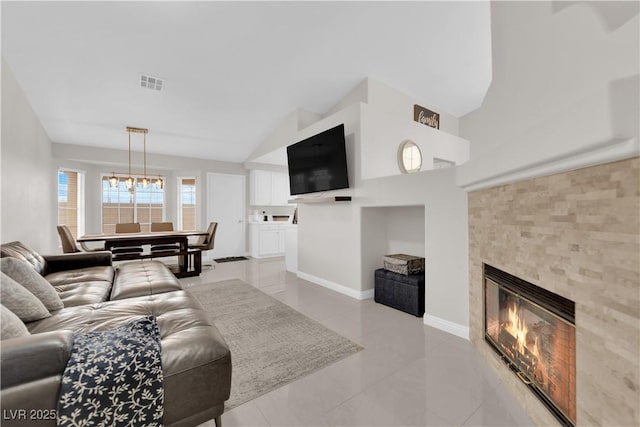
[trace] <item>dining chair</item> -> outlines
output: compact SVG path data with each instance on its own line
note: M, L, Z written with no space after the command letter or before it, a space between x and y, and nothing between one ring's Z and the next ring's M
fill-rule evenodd
M152 222L150 228L151 232L160 231L172 231L174 230L173 223L171 222Z
M141 231L140 223L116 223L115 230L116 234L125 233L135 233ZM142 246L123 246L121 247L112 247L111 250L112 254L138 253L144 252Z
M207 234L199 239L199 241L188 245L189 249L199 249L202 251L208 251L214 249L215 237L216 233L218 224L217 222L211 222L207 230ZM202 265L214 267L214 263L210 264L204 264Z
M171 222L152 222L150 228L151 232L172 231L174 230L173 223ZM163 244L151 245L151 252L169 251L180 251L180 245L176 243L174 244Z
M63 253L76 253L80 251L76 245L76 243L70 230L67 225L57 225L57 231L59 235L60 239L62 245Z
M57 229L60 239L62 245L63 253L74 253L81 252L78 248L71 232L67 225L58 225ZM84 242L79 242L83 252L88 252L103 251L105 246L99 247L91 248L87 246Z
M115 232L118 233L131 233L140 232L141 230L140 223L117 223L115 227Z

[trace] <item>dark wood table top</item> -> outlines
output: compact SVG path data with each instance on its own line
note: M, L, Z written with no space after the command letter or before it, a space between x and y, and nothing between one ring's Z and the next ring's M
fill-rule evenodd
M82 242L109 241L125 240L138 239L142 240L147 239L152 239L160 237L177 237L202 236L207 235L206 231L195 230L191 231L176 230L174 231L142 232L132 233L115 233L111 234L101 233L89 233L77 238L77 241Z

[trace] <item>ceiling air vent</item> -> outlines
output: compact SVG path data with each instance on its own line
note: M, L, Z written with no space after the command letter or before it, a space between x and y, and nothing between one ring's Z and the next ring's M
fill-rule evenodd
M141 75L140 78L140 86L143 88L151 89L152 90L161 91L163 87L163 80L156 77L154 77L146 75Z

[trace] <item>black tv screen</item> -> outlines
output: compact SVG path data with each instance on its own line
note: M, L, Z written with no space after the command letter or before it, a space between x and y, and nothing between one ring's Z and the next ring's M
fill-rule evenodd
M293 195L349 188L345 143L344 124L337 126L287 147L287 151L290 187L291 194Z

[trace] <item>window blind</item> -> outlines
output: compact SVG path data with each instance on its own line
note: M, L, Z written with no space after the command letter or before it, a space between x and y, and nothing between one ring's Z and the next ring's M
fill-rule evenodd
M68 226L74 238L78 238L79 218L79 199L78 195L79 185L78 172L65 170L58 170L58 224Z
M141 226L141 231L146 232L150 231L150 226L152 222L162 222L164 209L164 189L157 189L155 185L151 184L144 188L139 178L135 178L134 186L131 192L123 181L119 181L118 186L114 188L110 187L109 177L102 177L102 229L103 233L115 233L115 224L138 222Z
M180 205L182 223L181 226L183 230L196 230L196 182L195 178L182 178L180 188Z

